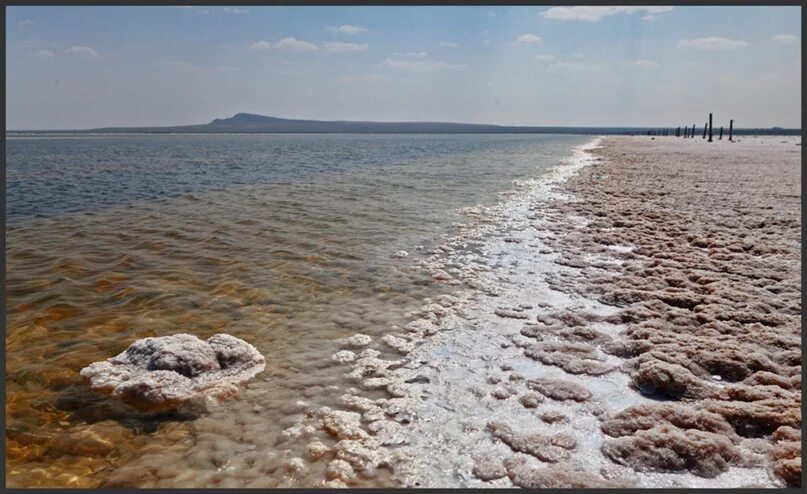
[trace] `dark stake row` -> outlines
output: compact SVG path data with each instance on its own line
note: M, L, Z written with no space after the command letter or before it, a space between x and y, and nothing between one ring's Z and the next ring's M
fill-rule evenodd
M691 127L685 126L683 128L683 136L682 133L682 127L678 127L674 133L675 137L694 138L696 133L696 125L694 123ZM708 142L713 142L713 116L710 112L708 122L704 124L702 138L706 139L708 133ZM647 132L647 135L652 136L668 136L672 134L672 129L652 129ZM729 131L728 140L733 142L733 118L729 124ZM720 126L718 140L722 140L723 136L723 126Z

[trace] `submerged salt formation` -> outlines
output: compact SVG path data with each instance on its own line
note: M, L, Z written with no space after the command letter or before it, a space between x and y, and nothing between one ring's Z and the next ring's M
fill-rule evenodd
M163 337L151 337L137 340L125 351L105 361L96 362L82 369L81 375L88 378L93 389L111 395L140 410L153 413L179 409L191 404L203 404L208 400L221 400L237 395L238 391L236 385L252 378L265 369L265 359L250 343L226 334L217 334L204 341L192 335L182 333Z

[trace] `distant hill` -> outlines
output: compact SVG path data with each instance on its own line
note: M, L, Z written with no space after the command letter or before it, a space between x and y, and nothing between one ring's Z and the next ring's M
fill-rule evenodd
M161 127L112 127L86 130L85 132L117 133L296 133L399 134L405 133L416 134L497 133L556 133L564 131L578 133L597 133L598 129L592 128L497 126L499 125L434 122L390 122L297 120L245 113L238 113L232 117L214 120L208 124Z
M569 127L547 126L502 126L498 125L436 122L389 122L301 120L289 119L245 113L238 113L232 117L214 120L207 124L155 127L110 127L91 129L63 131L31 131L29 132L82 133L323 133L348 134L455 134L470 133L493 134L645 134L652 128L628 127ZM799 135L800 129L774 129L734 129L737 135L746 134ZM26 131L12 131L21 133Z

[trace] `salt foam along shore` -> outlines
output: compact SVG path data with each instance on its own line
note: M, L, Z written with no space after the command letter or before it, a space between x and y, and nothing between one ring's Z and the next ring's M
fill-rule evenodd
M394 398L369 399L357 388L344 395L344 411L324 409L299 427L325 427L339 442L334 446L310 445L325 460L332 458L326 485L341 486L380 467L392 468L403 484L415 486L506 486L543 487L674 486L713 487L782 485L781 474L792 470L793 428L779 428L773 435L776 446L736 429L731 404L702 409L651 400L636 389L648 390L630 369L636 363L617 350L625 340L622 332L639 316L603 296L595 302L585 281L597 274L619 274L625 258L636 257L634 245L584 242L576 249L568 241L588 234L601 216L598 208L580 215L576 207L588 201L564 195L557 187L576 173L584 174L572 184L587 183L595 189L617 173L625 142L606 141L610 164L591 154L600 140L575 150L575 157L545 178L520 184L499 206L466 211L471 219L465 232L449 240L423 264L440 280L470 287L426 304L399 336L389 334L383 341L407 356L397 362L381 360L372 348L357 354L343 350L335 359L351 366L350 375L363 390L386 389ZM728 392L752 402L755 391L733 386ZM781 391L759 389L779 399L796 374L788 379L780 379ZM750 415L768 416L777 404L754 403L762 407ZM751 379L768 384L768 374L756 372ZM770 457L777 459L779 474L772 473ZM370 342L356 339L359 348Z

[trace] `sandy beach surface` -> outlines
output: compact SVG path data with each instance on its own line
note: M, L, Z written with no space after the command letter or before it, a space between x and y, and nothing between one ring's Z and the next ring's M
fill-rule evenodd
M743 138L735 142L639 137L607 137L577 149L574 156L546 178L518 184L512 194L492 209L466 211L470 221L462 234L448 239L423 266L437 278L463 289L427 303L398 334L385 337L385 344L400 349L401 360L380 360L372 350L338 353L358 385L343 397L345 409L313 411L300 421L299 430L325 428L334 438L334 444L313 445L329 463L327 486L347 486L378 468L389 468L403 485L425 487L782 487L801 483L801 429L800 138ZM367 389L386 390L386 396L368 397Z

